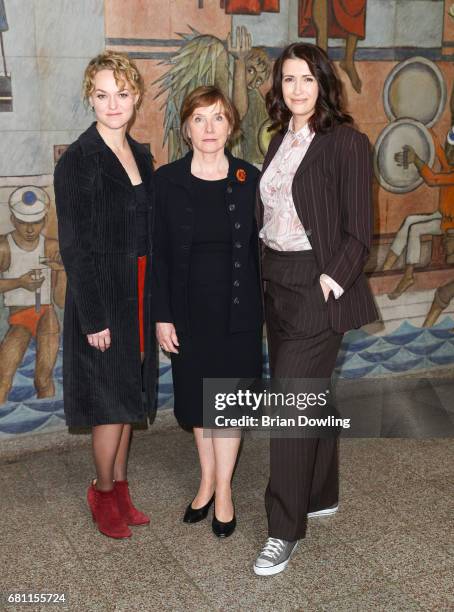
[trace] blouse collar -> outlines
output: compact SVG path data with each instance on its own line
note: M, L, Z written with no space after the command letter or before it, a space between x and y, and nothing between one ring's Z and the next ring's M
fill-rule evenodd
M310 137L313 133L310 127L309 122L305 124L302 128L295 132L294 127L294 122L293 117L290 120L288 127L288 133L295 138L300 142L305 140Z

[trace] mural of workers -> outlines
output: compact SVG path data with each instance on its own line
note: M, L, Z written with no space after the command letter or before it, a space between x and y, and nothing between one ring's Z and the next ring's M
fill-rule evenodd
M272 64L265 50L260 47L252 47L251 36L244 27L238 27L235 33L230 33L226 43L211 35L202 35L192 28L192 34L182 35L186 42L182 46L166 63L171 67L155 82L160 88L155 98L167 94L164 110L164 144L168 143L168 160L174 161L186 153L187 149L180 135L179 111L182 101L190 91L201 85L215 85L232 98L239 111L243 137L233 150L236 155L246 158L249 162L259 164L263 162L265 146L260 147L259 134L268 119L264 98L260 90L270 76Z
M299 37L310 37L315 35L317 44L326 51L328 47L328 38L344 38L346 41L344 58L340 63L341 68L345 71L355 91L361 93L362 83L355 66L354 57L358 40L365 37L366 0L299 0Z
M422 234L440 235L454 228L454 129L448 133L444 150L436 135L431 131L435 147L436 155L441 167L440 171L436 172L430 168L418 156L412 147L406 145L402 152L396 153L395 160L398 165L406 163L414 163L426 184L432 187L440 187L438 210L432 213L411 215L406 218L396 235L385 260L382 270L391 270L401 253L406 249L406 263L403 276L393 291L387 296L391 299L396 299L414 284L414 268L420 259L420 243Z
M46 224L49 205L49 197L43 189L31 185L14 190L9 199L10 217L14 230L0 237L0 292L3 296L4 306L9 309L8 329L0 344L0 404L6 403L15 373L21 362L32 338L36 339L36 358L34 382L38 398L54 397L55 392L53 373L59 345L59 324L53 303L63 308L66 285L66 279L59 252L58 241L44 236L42 232Z

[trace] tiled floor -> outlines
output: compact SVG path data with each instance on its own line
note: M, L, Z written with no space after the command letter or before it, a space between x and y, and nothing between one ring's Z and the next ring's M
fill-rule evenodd
M34 453L0 465L0 592L21 591L67 593L69 610L180 611L228 610L251 611L359 611L454 610L454 440L346 440L341 443L341 502L338 514L326 519L311 519L306 540L301 542L286 572L272 578L259 578L252 573L252 563L266 536L263 496L268 467L266 440L246 437L234 483L238 528L231 538L219 542L212 533L209 520L195 525L182 524L181 516L196 489L198 476L197 459L191 435L175 427L155 427L135 437L130 464L130 480L136 504L152 516L151 527L135 528L132 539L118 542L100 535L91 521L83 496L92 471L88 447ZM38 610L30 605L6 606L6 610ZM43 608L47 611L63 609L62 604Z

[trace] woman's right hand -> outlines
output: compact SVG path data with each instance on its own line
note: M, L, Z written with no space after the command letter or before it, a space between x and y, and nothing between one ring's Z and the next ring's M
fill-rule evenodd
M111 347L111 337L109 328L100 332L92 334L87 334L87 338L88 342L92 347L102 351L103 352Z
M178 354L177 348L179 345L178 338L176 332L175 327L172 323L164 322L156 322L156 336L159 344L162 349L168 352Z

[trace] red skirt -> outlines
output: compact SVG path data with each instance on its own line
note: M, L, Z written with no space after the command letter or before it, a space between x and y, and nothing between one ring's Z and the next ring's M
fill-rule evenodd
M147 258L146 256L138 257L138 308L139 330L140 348L140 352L143 353L145 349L144 334L144 294L145 278Z

